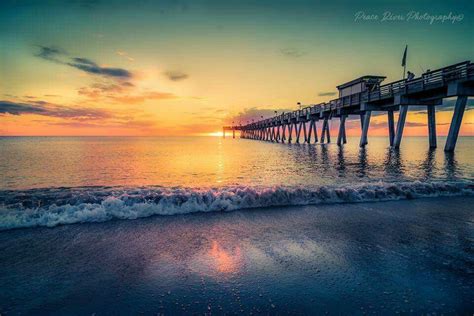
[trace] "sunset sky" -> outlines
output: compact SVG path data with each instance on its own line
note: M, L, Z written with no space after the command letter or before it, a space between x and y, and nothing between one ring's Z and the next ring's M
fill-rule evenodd
M144 1L73 0L67 1L21 1L5 0L0 2L0 135L204 135L220 131L223 125L262 115L267 117L275 111L296 109L296 102L312 104L335 99L336 85L366 74L385 75L388 82L400 79L402 75L401 59L404 47L408 43L408 69L419 75L423 70L436 68L474 58L474 1L302 1L257 0L223 1ZM411 12L458 16L458 21L395 20L381 21L386 11L405 17ZM426 114L412 110L407 119L406 135L426 135ZM438 133L445 136L452 114L449 100L437 113ZM369 135L385 135L385 116L374 116ZM473 135L474 111L466 111L460 135ZM359 135L360 124L355 122L349 125L349 135ZM368 19L369 15L379 15L379 20Z

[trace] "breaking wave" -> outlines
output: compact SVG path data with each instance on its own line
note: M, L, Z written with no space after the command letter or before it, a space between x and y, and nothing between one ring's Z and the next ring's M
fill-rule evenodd
M60 188L0 191L0 230L40 226L54 227L58 225L91 222L101 222L113 219L134 219L158 215L170 215L203 212L228 211L276 206L307 205L379 201L446 196L474 195L474 184L470 182L406 182L404 183L376 183L341 186L323 186L310 189L278 186L265 188L255 187L235 187L202 189L180 188L169 188L153 186L132 188L120 187L96 187Z

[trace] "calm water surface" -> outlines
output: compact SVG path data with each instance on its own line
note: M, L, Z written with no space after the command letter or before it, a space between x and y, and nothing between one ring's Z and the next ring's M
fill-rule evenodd
M455 154L446 154L443 150L445 138L439 137L439 149L429 150L426 137L404 137L400 151L390 149L386 137L372 137L364 150L358 147L358 138L349 138L347 146L339 147L335 144L319 145L275 144L261 141L215 137L171 137L167 138L127 137L31 137L4 138L0 140L0 189L16 189L93 186L140 186L149 185L195 187L218 187L238 185L261 186L284 185L309 187L313 186L381 181L442 180L472 180L474 175L474 137L460 137Z

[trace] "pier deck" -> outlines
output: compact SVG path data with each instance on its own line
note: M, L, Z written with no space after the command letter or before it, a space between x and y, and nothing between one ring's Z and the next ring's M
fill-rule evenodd
M349 115L359 115L361 120L361 132L360 147L368 145L368 133L372 111L387 111L390 145L396 148L400 146L407 113L409 106L427 106L427 115L430 147L436 147L436 125L435 118L436 106L441 105L444 98L457 97L452 120L445 146L445 151L454 151L468 97L474 95L474 63L466 61L424 73L420 77L409 80L405 79L382 85L375 84L362 91L343 96L325 103L304 106L300 109L287 113L282 113L273 117L242 125L223 126L223 133L225 138L225 131L232 131L235 139L235 130L240 131L240 137L245 138L278 142L292 142L294 136L297 144L301 140L307 143L318 142L317 121L323 121L320 142L330 142L329 121L339 117L340 125L337 141L338 146L346 143L345 121ZM376 76L365 76L355 80L368 79L382 81L384 77ZM399 117L396 127L394 120L394 111L399 111ZM342 85L337 88L345 87Z

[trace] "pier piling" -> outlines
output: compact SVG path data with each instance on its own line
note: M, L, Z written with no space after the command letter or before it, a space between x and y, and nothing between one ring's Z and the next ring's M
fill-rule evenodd
M389 110L387 113L388 118L389 139L390 146L392 147L394 144L395 131L394 122L394 115L393 110Z
M339 133L338 131L337 145L341 146L341 145L346 143L346 136L345 127L346 115L341 115L340 118Z
M363 147L368 144L368 131L370 123L371 113L371 111L366 111L365 115L364 116L363 124L362 133L360 141L360 147Z
M435 113L435 107L433 106L427 106L428 125L429 139L429 147L432 148L436 148L437 146L436 128Z
M394 148L399 148L401 143L406 118L408 110L408 105L402 105L404 106L400 106L399 115L397 123L397 128L395 136L394 144Z
M464 96L458 96L456 102L452 119L444 151L453 151L456 145L457 140L462 120L466 105L467 101L467 96L463 95Z

